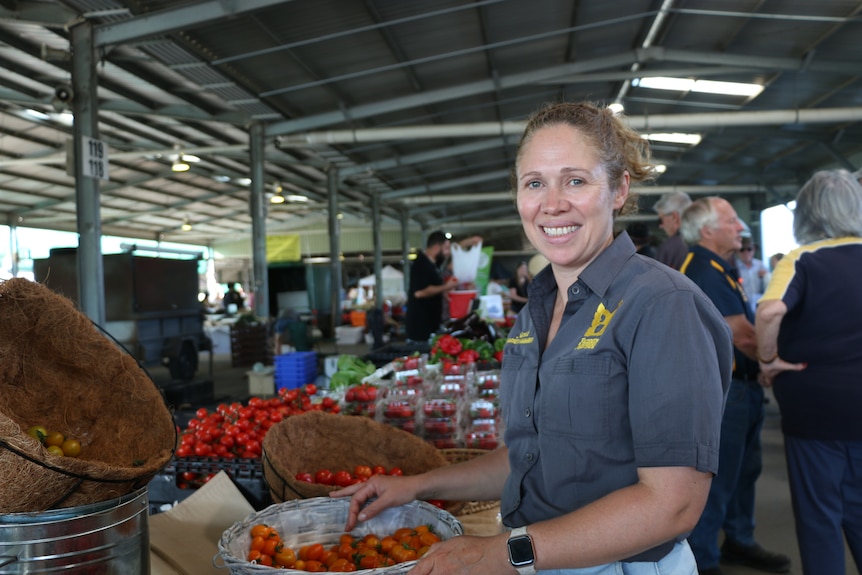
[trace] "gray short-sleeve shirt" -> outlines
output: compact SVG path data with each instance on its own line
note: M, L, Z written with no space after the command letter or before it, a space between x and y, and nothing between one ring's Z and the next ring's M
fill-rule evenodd
M511 470L502 498L502 516L507 525L523 525L563 515L637 481L638 467L687 466L709 472L717 471L722 408L731 373L733 351L729 326L701 290L680 273L639 254L624 232L583 271L578 281L569 288L566 316L554 340L544 349L557 287L549 267L537 275L531 286L529 302L510 331L502 365L501 396Z

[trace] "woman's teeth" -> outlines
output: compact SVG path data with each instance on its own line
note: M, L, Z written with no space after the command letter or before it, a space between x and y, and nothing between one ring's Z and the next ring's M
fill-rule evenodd
M557 227L543 227L543 230L546 235L553 236L560 236L572 233L576 231L580 226L569 225L571 226Z

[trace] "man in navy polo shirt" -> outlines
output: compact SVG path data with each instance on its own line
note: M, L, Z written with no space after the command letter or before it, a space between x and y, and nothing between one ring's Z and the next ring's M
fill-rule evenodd
M700 520L688 539L701 575L721 575L720 562L741 564L767 572L782 573L789 571L790 559L784 555L767 551L754 540L755 483L762 469L762 456L760 433L764 417L764 392L758 381L759 370L752 309L738 280L739 276L732 263L733 256L742 245L741 233L744 227L730 203L718 196L696 200L683 213L681 232L684 239L692 246L680 270L697 284L713 302L732 329L734 348L734 369L722 422L718 472L712 482L706 506ZM719 532L724 529L725 540L720 550L718 544Z

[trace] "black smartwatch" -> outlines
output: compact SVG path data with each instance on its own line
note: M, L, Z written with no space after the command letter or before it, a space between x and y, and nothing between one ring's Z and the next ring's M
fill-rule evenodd
M510 564L518 570L521 575L532 575L536 573L534 551L531 539L527 532L526 527L519 527L511 531L507 542L508 548L508 553Z

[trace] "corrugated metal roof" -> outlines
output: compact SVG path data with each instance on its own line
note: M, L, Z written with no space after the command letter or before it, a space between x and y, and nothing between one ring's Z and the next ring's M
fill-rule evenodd
M266 227L272 234L326 229L328 170L338 169L343 230L370 235L370 196L381 194L385 230L398 230L406 212L412 234L439 227L465 233L479 232L500 249L520 249L523 239L511 198L504 199L518 135L502 130L503 122L520 122L545 101L563 99L610 103L620 98L631 121L680 116L704 137L697 146L654 145L656 159L669 167L656 184L709 195L717 184L744 186L730 197L752 224L759 210L792 197L815 169L862 166L861 0L622 0L617 2L546 0L246 0L242 1L43 0L0 9L0 210L8 223L75 231L74 180L66 173L65 146L72 132L52 104L56 86L71 83L69 29L84 22L106 43L97 47L99 137L109 145L111 180L100 184L103 233L209 244L251 235L248 135L253 121L265 126L265 185L270 195L277 185L311 198L307 205L268 205ZM755 98L658 91L631 82L650 74L760 83L766 89ZM331 132L389 128L444 129L458 124L502 126L498 134L455 134L334 141ZM202 160L182 175L169 171L172 158L181 152L198 155ZM844 117L795 119L794 111L827 111L846 110ZM777 120L731 116L739 112L765 113L786 112ZM656 196L646 193L640 202L648 215ZM191 232L179 231L185 217L195 225ZM316 136L331 143L300 144Z

